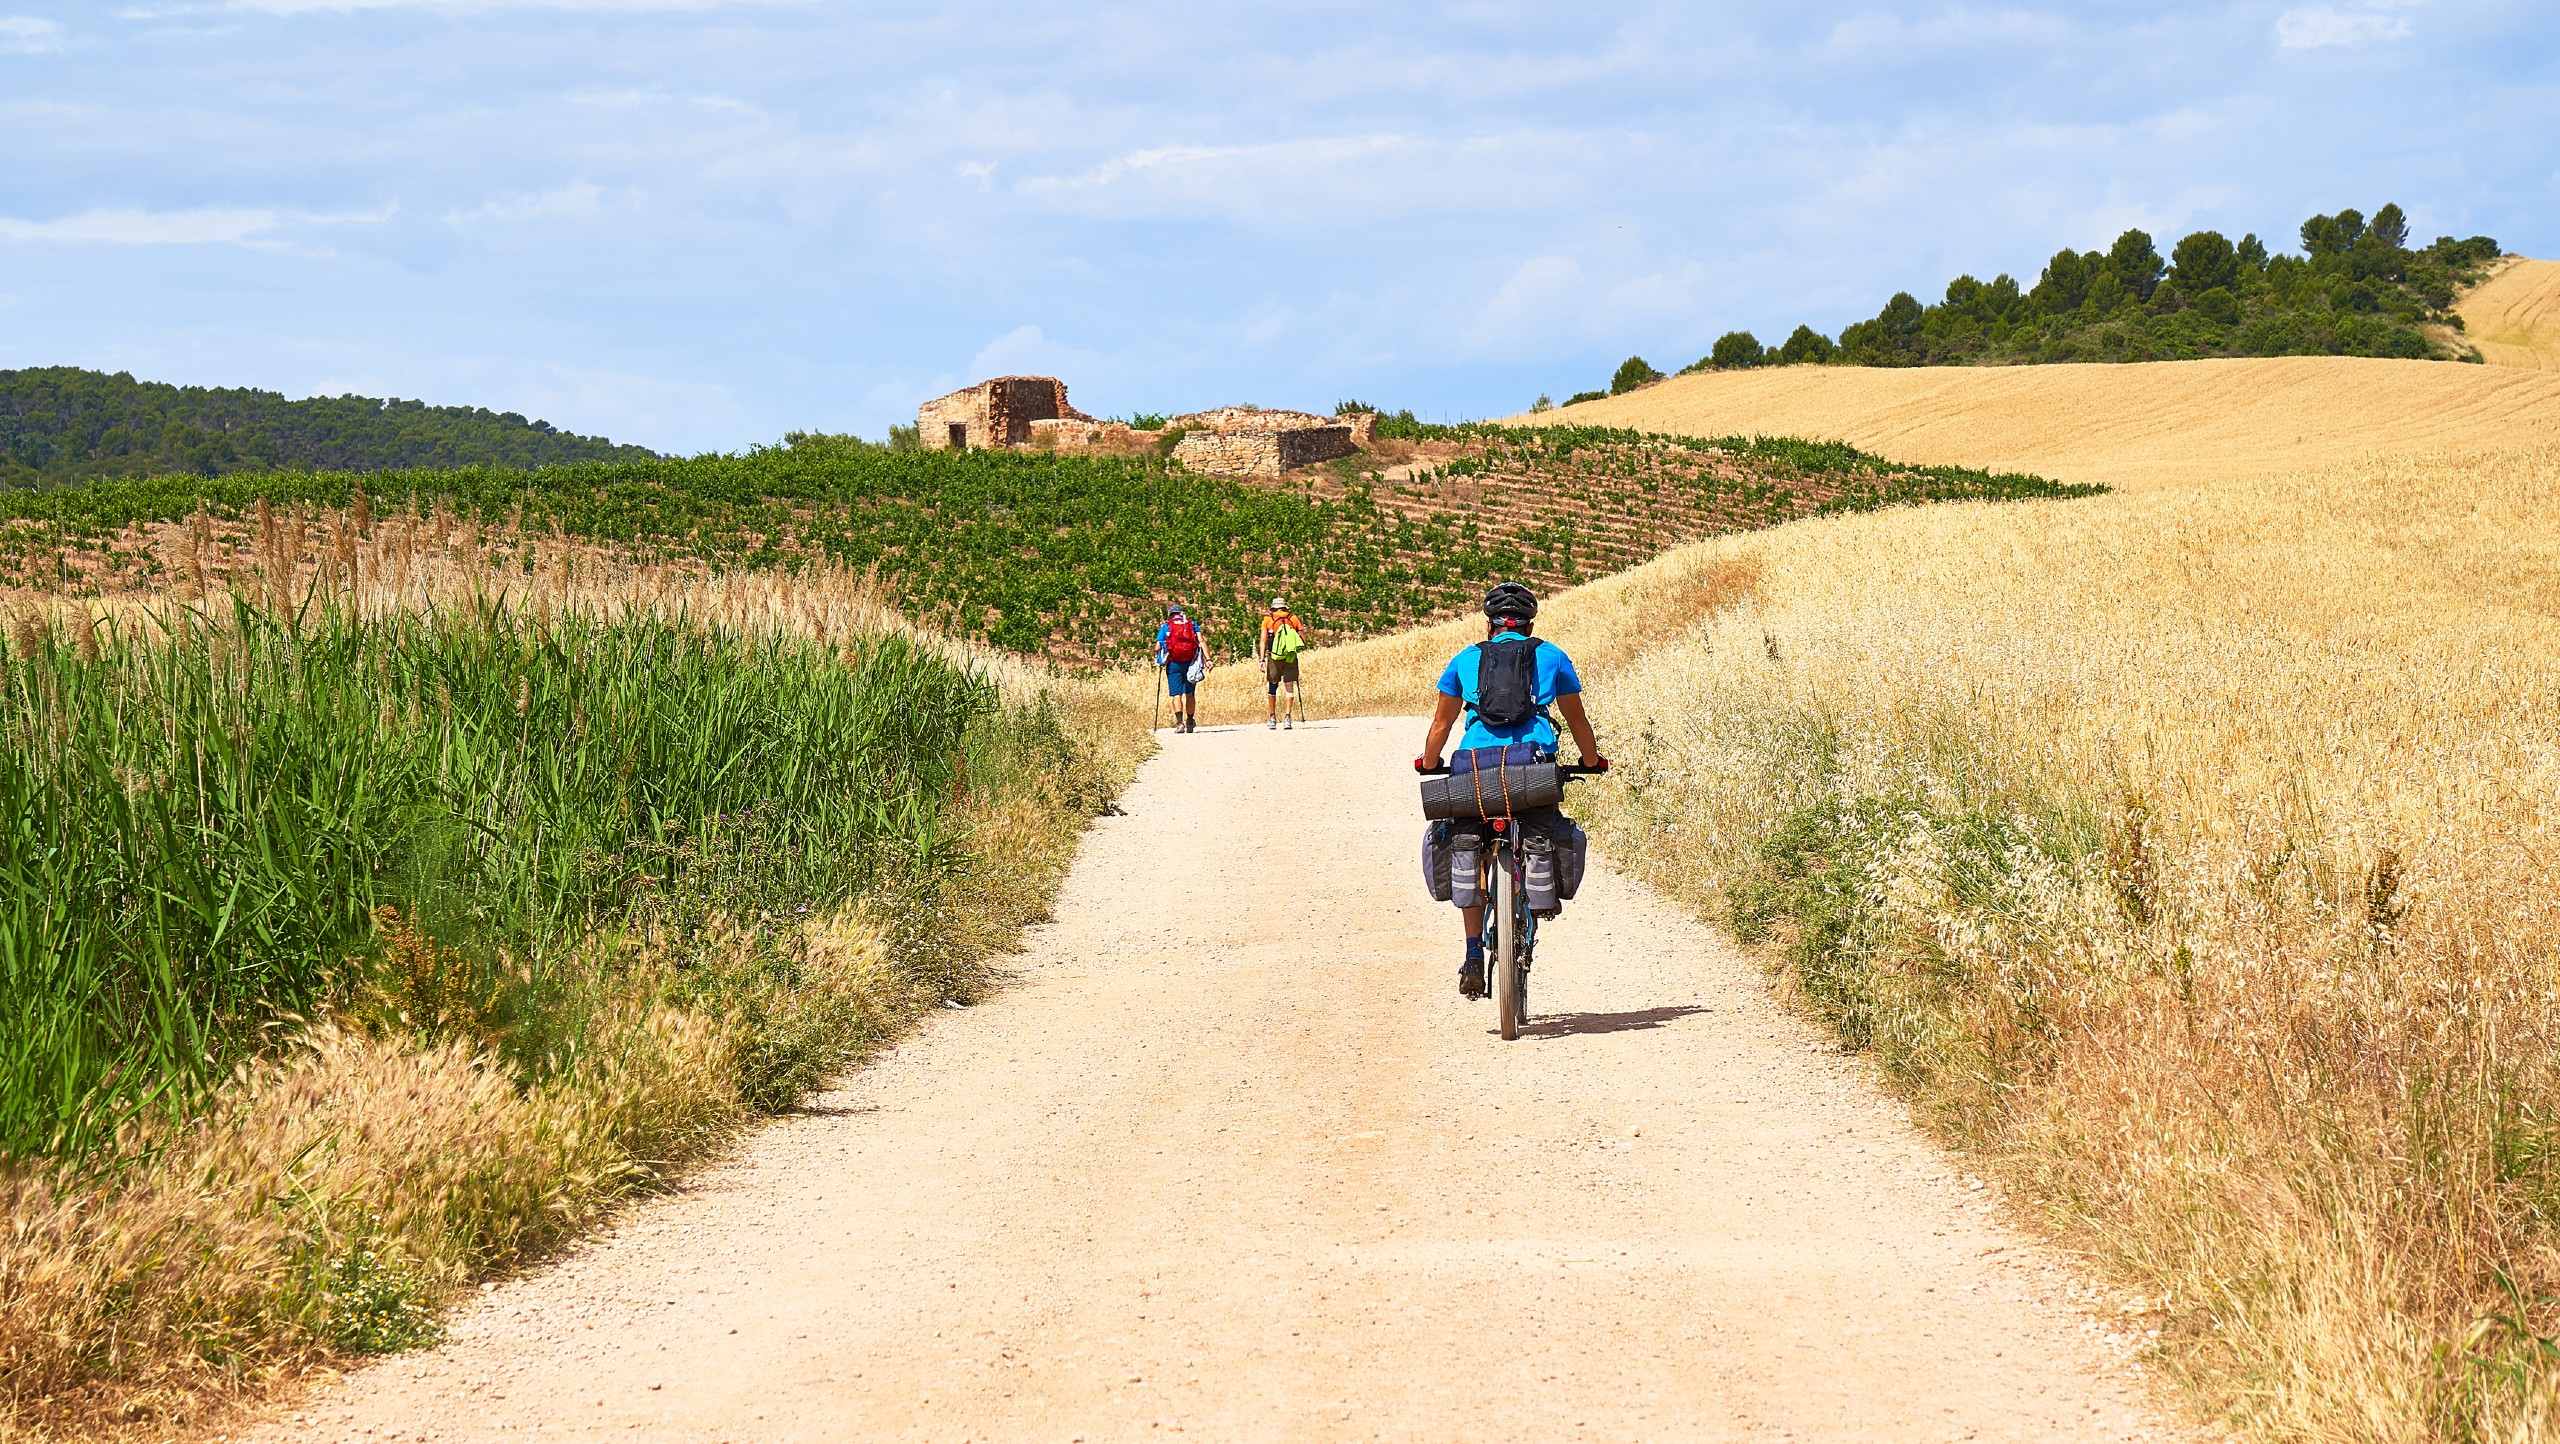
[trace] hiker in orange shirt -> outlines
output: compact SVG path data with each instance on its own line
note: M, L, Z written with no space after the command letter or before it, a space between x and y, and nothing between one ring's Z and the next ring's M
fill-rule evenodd
M1270 704L1266 727L1294 726L1294 721L1304 719L1299 686L1299 655L1305 645L1303 632L1282 598L1274 597L1261 625L1256 654L1265 667L1267 692ZM1290 717L1284 722L1278 701L1284 687L1288 696Z

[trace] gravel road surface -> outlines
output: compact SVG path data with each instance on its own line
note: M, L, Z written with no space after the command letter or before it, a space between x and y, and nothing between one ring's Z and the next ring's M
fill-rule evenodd
M455 1313L448 1342L311 1393L271 1439L1072 1440L2114 1440L2179 1438L2070 1270L2003 1225L1992 1193L1914 1131L1866 1071L1772 1001L1757 969L1711 931L1597 863L1580 899L1542 934L1527 1035L1503 1044L1486 1005L1456 995L1456 915L1421 893L1411 759L1422 724L1401 719L1175 735L1087 842L1050 923L1030 935L1018 983L978 1008L952 1012L670 1194L642 1201L555 1266L485 1291Z

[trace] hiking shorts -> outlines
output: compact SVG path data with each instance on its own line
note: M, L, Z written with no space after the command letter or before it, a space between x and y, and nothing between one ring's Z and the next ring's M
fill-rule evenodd
M1188 663L1168 660L1165 666L1168 696L1181 697L1191 694L1194 688L1187 675Z
M1267 694L1275 695L1280 685L1284 683L1294 685L1299 682L1299 659L1293 658L1287 660L1265 659Z

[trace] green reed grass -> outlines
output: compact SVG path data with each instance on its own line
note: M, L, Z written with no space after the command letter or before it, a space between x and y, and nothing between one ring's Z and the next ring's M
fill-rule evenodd
M890 637L842 645L709 629L675 618L536 617L485 604L461 613L366 616L324 607L283 616L239 604L214 613L175 609L68 636L24 627L0 680L0 1017L0 1155L87 1155L135 1108L182 1104L296 1016L347 1003L366 986L389 917L462 964L472 1030L529 1073L559 1066L578 1045L581 982L567 962L599 926L693 926L712 909L794 915L930 870L949 849L948 819L973 723L998 711L995 687L938 655Z

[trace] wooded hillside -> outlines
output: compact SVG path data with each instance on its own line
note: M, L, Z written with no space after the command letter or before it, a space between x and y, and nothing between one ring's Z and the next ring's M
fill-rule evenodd
M205 388L138 381L129 374L56 367L0 372L0 486L37 487L102 478L182 473L212 475L243 471L322 470L362 473L392 469L488 466L519 468L580 462L653 460L653 451L562 431L512 412L351 395L291 400L279 393L245 388Z

